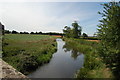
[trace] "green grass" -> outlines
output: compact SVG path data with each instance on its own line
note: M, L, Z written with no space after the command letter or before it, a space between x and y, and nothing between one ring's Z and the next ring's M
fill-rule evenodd
M97 37L87 37L83 38L85 37L80 37L80 39L84 39L91 40L101 40Z
M98 50L97 52L98 44L100 43L87 41L83 39L71 39L73 38L69 39L71 38L67 39L69 38L64 38L64 41L65 40L67 45L75 50L80 52L84 54L85 56L84 67L79 70L78 71L75 75L76 78L109 78L113 77L113 75L111 71L109 70L111 69L106 68L106 66L103 62L103 61L99 55Z
M51 60L52 54L56 51L57 47L56 49L56 44L55 37L43 35L38 35L22 34L8 34L3 37L3 59L8 63L18 70L19 71L25 74L27 74L38 67L39 66L45 63L49 62L50 58Z
M46 35L38 35L24 34L6 34L4 37L4 38L13 40L24 41L34 41L48 38L54 38L52 36Z

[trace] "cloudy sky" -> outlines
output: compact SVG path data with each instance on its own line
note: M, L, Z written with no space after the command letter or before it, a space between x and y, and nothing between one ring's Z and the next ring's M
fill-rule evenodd
M31 2L29 1L25 1L17 2L13 0L10 2L6 0L2 1L4 2L0 2L0 21L5 25L5 29L9 30L26 31L30 32L32 31L37 32L35 31L50 32L62 32L62 30L67 24L67 26L71 26L72 22L76 20L77 22L78 20L79 25L82 26L83 32L87 33L89 35L93 35L96 30L98 23L99 25L98 20L102 19L101 18L101 15L98 14L98 11L102 11L103 9L103 8L100 4L104 2L76 2L78 1L74 2L67 1L65 2L54 2L56 1L50 2L45 2L41 2L37 0L33 1L31 0Z

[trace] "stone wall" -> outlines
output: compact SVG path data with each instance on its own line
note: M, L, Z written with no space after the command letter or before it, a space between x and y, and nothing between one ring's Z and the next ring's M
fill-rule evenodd
M24 75L20 72L15 69L7 63L1 59L2 57L2 35L4 35L4 25L1 24L1 21L0 24L0 78L28 78L28 77Z
M28 78L28 77L24 75L20 72L15 69L7 63L1 59L0 60L0 78Z
M0 23L0 35L4 35L4 25L1 24L1 21Z

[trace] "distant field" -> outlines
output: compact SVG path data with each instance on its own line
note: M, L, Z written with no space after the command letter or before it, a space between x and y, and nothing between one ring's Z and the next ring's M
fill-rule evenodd
M3 37L5 38L13 40L24 41L32 41L41 40L41 39L54 38L52 36L44 35L38 35L24 34L7 34Z
M56 43L55 39L56 37L44 35L39 35L23 34L6 34L3 38L3 59L18 70L23 73L26 74L32 70L38 67L38 66L47 62L51 59L52 55L56 50Z
M52 35L52 36L61 38L63 36L57 35Z

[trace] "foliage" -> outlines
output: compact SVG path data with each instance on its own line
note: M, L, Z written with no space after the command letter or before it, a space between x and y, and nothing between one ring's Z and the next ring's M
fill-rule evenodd
M106 68L105 64L101 61L103 60L101 59L97 50L98 46L99 43L87 41L83 39L75 39L71 38L71 39L64 38L64 39L66 42L66 43L69 47L72 46L72 48L76 51L78 51L85 54L84 64L83 68L82 68L76 73L75 77L78 78L109 78L113 77L113 76L110 70Z
M18 32L14 30L13 29L12 34L18 34Z
M69 26L65 26L63 30L64 33L67 38L79 38L81 34L82 28L81 30L81 25L80 27L76 21L73 23L72 24L73 28L67 27Z
M15 68L21 72L25 74L27 74L37 68L38 66L43 64L49 62L50 58L51 60L52 55L56 50L56 46L55 37L48 36L42 35L38 35L22 34L8 34L3 37L3 60L4 60Z
M87 38L81 37L80 39L92 40L101 40L97 37L85 37Z
M64 33L67 38L73 37L73 34L72 36L73 32L73 31L70 27L66 26L65 26L63 30Z
M20 32L20 34L30 34L27 32Z
M79 26L76 20L73 24L72 22L73 30L73 38L79 38L81 34L82 28L81 30L81 26Z
M84 37L82 38L87 38L89 36L85 33L84 32L82 36Z
M12 31L7 30L3 30L5 34L32 34L45 35L54 35L63 36L63 33L51 32L44 33L40 31L41 32L30 32L30 33L25 31L23 32L18 32L14 30Z
M119 77L120 75L120 64L119 62L120 58L119 60L120 54L120 44L119 46L120 42L120 2L109 2L111 3L107 3L103 4L103 8L104 8L103 12L99 12L99 14L101 14L103 18L103 19L99 21L101 22L98 26L98 36L101 40L100 49L99 47L99 52L101 56L104 55L103 58L107 65L109 65L109 66L113 71L115 74L115 75Z
M8 30L5 30L4 33L6 34L10 34L12 32Z
M104 17L102 18L104 19L100 20L101 24L97 26L100 28L98 30L98 36L101 38L102 42L105 46L114 47L116 49L120 49L120 46L117 44L120 44L120 18L119 20L120 16L120 2L109 2L111 3L103 4L104 8L103 13L98 12Z

